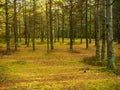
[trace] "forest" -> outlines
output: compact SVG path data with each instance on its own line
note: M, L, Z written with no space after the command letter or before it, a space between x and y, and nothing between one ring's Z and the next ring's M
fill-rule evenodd
M120 0L0 0L0 90L120 90Z

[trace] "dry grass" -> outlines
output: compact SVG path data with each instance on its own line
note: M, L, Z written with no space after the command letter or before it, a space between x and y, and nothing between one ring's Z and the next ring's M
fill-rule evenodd
M108 72L99 72L98 69L102 67L87 65L82 62L83 58L88 57L94 56L95 54L95 49L94 44L91 44L89 49L85 49L85 44L79 45L78 44L74 45L74 49L73 52L69 52L69 46L66 44L55 43L55 50L48 54L46 52L46 46L45 44L37 45L36 47L36 51L32 52L32 47L27 47L24 45L20 45L19 50L16 52L12 51L11 55L0 55L0 68L3 72L3 80L0 84L0 90L103 90L105 89L87 89L90 88L94 88L98 86L100 82L103 86L106 82L106 85L105 90L110 90L111 85L118 85L118 83L117 83L120 79L120 77L115 75L114 73ZM115 51L117 58L120 54L119 49L116 49L119 47L116 43L116 47ZM2 48L0 48L3 52L4 49L4 45ZM86 68L87 72L85 74L84 71ZM112 89L115 90L117 89Z

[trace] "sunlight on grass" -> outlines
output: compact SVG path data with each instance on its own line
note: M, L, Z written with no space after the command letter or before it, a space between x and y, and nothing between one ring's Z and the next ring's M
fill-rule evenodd
M120 80L119 76L115 75L114 73L105 71L99 67L97 66L88 65L84 63L83 64L84 57L88 57L88 58L95 55L93 52L95 49L93 44L90 44L91 48L87 49L85 49L85 43L81 45L78 45L79 41L80 40L75 40L77 41L75 45L74 44L74 48L73 52L70 52L69 49L68 45L59 43L57 42L55 45L55 50L54 50L48 54L46 51L46 45L43 43L38 43L40 44L36 46L36 51L32 51L31 46L29 47L24 46L26 45L20 45L24 42L20 43L19 51L15 52L14 52L10 55L1 55L0 66L0 89L3 90L120 90L119 85L119 80ZM111 88L114 84L113 89L111 89ZM118 63L119 59L119 57L117 61ZM93 59L95 58L91 58L91 60ZM83 71L86 70L86 72Z

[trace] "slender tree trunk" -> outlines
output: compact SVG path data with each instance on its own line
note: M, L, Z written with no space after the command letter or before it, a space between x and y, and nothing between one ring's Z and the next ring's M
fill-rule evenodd
M81 45L82 43L83 36L82 38L83 32L83 20L82 9L81 11L81 21L80 25L81 23L81 27L80 40Z
M62 43L64 43L64 15L65 17L64 11L64 7L62 5Z
M30 41L31 27L32 29L31 24L31 8L32 10L31 5L31 0L30 1L30 3L29 10L30 8L29 13L29 29L27 41L27 47L29 47Z
M57 19L58 23L57 21L58 24L57 27L58 25L57 30L58 28L57 33L57 40L59 43L60 39L60 18L59 11L59 7L58 9L57 15L58 21Z
M99 18L99 0L97 0L97 5L98 3L97 8L97 25L95 26L97 26L96 30L97 28L96 37L96 57L99 61L100 59L100 34L99 21L100 21Z
M25 41L26 46L27 44L27 22L26 9L26 0L23 1L24 5L23 11L24 23L24 29Z
M90 22L89 29L90 27L89 32L89 42L91 45L91 38L92 34L91 36L92 32L91 34L92 30L91 32L92 27L91 29L92 21L91 22L92 18L91 20L92 16L91 18L92 10L90 5L90 7ZM91 2L91 1L90 0L90 2Z
M103 26L102 30L103 28L102 35L102 43L101 56L101 61L104 62L105 56L105 48L106 42L105 44L106 36L106 0L104 0L103 3L104 4L103 9L103 16L104 14L103 21Z
M21 38L21 25L20 14L19 15L19 41L21 42L22 41Z
M28 39L28 33L27 26L27 22L26 9L26 0L25 1L25 9L24 14L25 14L24 18L25 16L24 20L25 24L24 22L25 26L25 44L29 43L28 42L27 39L28 41L27 37Z
M37 1L33 0L33 28L32 33L33 31L32 41L33 51L35 51L35 12L36 8L35 10L36 6L36 2Z
M55 49L54 48L53 43L53 33L52 20L52 0L49 0L49 12L50 24L50 40L51 50Z
M15 49L17 52L18 42L18 37L17 24L17 15L16 8L17 10L16 5L16 0L14 0L14 39L15 45Z
M6 15L5 13L6 17L6 52L10 52L10 32L8 22L8 0L5 0L5 9Z
M50 34L49 36L50 32L48 26L49 25L48 20L48 4L46 0L46 26L47 38L47 53L49 53L49 42Z
M107 33L108 37L108 44L107 42L108 46L107 44L108 48L108 58L107 56L108 60L108 63L107 68L110 70L114 70L116 68L115 63L114 50L113 37L113 31L112 18L112 4L111 6L112 0L106 0L107 7L106 12L106 17L107 15L106 22L107 27L106 25L107 31L108 35Z
M73 2L74 1L70 0L70 14L69 19L70 17L70 23L69 21L70 25L70 34L69 32L70 38L70 49L72 52L73 48L73 22L72 24L73 20Z
M90 47L89 46L88 41L88 0L86 0L86 19L85 23L86 23L85 27L86 33L86 48Z

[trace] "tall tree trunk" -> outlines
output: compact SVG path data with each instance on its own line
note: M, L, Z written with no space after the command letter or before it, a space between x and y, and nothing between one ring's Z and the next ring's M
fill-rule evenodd
M97 27L97 18L96 9L95 7L94 16L94 30L95 36L94 34L95 43L95 47L96 45L96 39ZM95 4L96 4L96 3L95 2Z
M82 39L83 39L82 35L83 37L83 13L82 15L83 11L82 9L81 11L81 15L80 26L81 24L80 33L80 42L82 45Z
M21 39L21 19L20 21L21 18L19 13L19 42L23 41Z
M105 48L106 42L105 44L106 36L106 0L103 0L103 6L104 4L103 9L103 16L104 14L103 21L103 26L102 31L103 29L102 34L102 43L101 56L101 61L104 62L105 56Z
M23 17L24 21L23 19L24 23L24 31L25 41L26 46L27 44L27 31L28 33L27 28L27 22L26 9L26 0L22 0L24 6L23 7Z
M29 25L29 30L27 40L27 47L29 47L30 42L30 38L32 29L31 24L31 14L32 12L31 3L32 5L31 1L32 0L30 0L29 13L29 23L28 21Z
M106 22L107 27L106 25L107 31L108 35L107 33L108 37L108 40L107 45L108 43L107 47L108 45L107 49L108 47L108 58L107 56L108 60L108 63L107 68L110 70L114 70L116 68L115 63L114 50L113 37L113 31L112 18L113 17L112 14L112 4L111 6L112 0L106 0L107 7L106 12L106 17L107 15Z
M5 0L5 9L6 15L5 13L6 17L6 52L10 52L10 32L8 22L8 0Z
M18 37L17 24L17 14L16 9L17 11L16 4L16 0L14 0L14 39L15 45L15 49L17 52L18 42Z
M57 25L58 23L57 28L57 40L59 43L60 39L60 17L59 13L59 9L58 7L57 18L58 19L57 22L58 20Z
M89 42L91 45L91 38L92 34L91 36L92 32L91 30L92 28L91 29L92 24L92 20L91 22L92 18L91 16L92 12L91 6L89 7L90 11L90 18L89 31ZM90 2L91 4L91 1Z
M62 43L64 43L64 21L65 23L64 18L65 14L64 13L64 7L62 5Z
M73 22L72 24L73 20L73 2L74 1L70 0L70 17L69 15L70 23L69 21L70 25L70 34L69 32L70 40L70 49L72 52L73 48Z
M86 0L86 20L85 18L86 22L85 20L86 26L85 24L86 36L86 47L87 49L89 47L88 42L88 0Z
M51 50L55 49L54 48L53 43L53 33L52 20L52 0L49 0L49 12L50 24L50 40Z
M97 26L96 31L96 57L99 61L100 59L100 27L99 29L100 25L99 27L99 20L100 22L99 17L99 0L97 0L97 23L96 28Z
M46 26L47 38L47 53L49 53L49 42L50 34L49 36L50 32L48 26L49 25L48 20L48 2L46 0Z
M36 8L35 10L36 6L36 2L37 1L33 0L33 28L32 33L33 31L32 41L33 51L35 51L35 12Z

